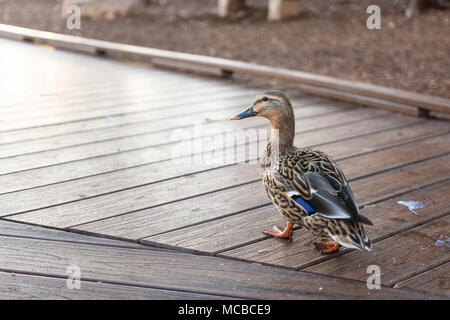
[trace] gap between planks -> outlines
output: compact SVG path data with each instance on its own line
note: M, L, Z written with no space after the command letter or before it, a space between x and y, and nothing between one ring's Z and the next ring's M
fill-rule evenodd
M143 153L152 151L146 158L151 155L155 158L153 161L146 161L146 163L154 162L165 159L173 159L173 147L180 144L182 140L153 145L141 137L128 137L116 139L112 141L98 142L99 146L94 149L95 142L85 145L63 148L65 152L61 153L60 150L52 151L44 151L21 156L16 156L0 159L0 163L3 168L3 172L0 176L63 164L69 163L82 160L99 159L110 156L115 157L124 154L129 154L133 152ZM303 118L304 127L296 133L306 132L311 130L312 124L316 124L318 130L328 127L340 126L359 120L366 120L370 118L376 118L383 114L376 111L368 111L363 109L353 112L351 108L346 110L331 112L332 113L321 114L322 118L317 115ZM151 133L146 136L150 136L173 140L173 131L168 130L158 133ZM246 128L268 128L262 123L249 126L248 123L242 126L235 126L234 128L240 130ZM218 123L213 123L204 125L204 129L217 127ZM208 143L207 149L202 151L210 151L218 148L216 140L216 147L212 148ZM223 128L219 130L230 130L234 127L223 124ZM206 137L209 138L216 136L222 137L223 133L216 133L211 136ZM321 121L325 119L336 122L331 124ZM195 138L195 141L203 141L203 136ZM223 141L220 147L223 148ZM47 161L51 158L51 162Z
M216 227L216 221L206 224L201 227L187 228L174 232L165 233L158 236L154 236L143 239L143 241L148 241L152 244L157 243L161 243L188 248L200 251L218 252L227 249L231 246L233 241L238 244L238 235L231 241L232 236L225 237L219 241L218 236L229 230L236 228L237 224L243 229L247 228L247 241L253 239L264 239L259 229L270 222L274 223L278 220L273 213L272 208L265 208L263 212L260 210L254 210L227 218L222 219L220 225L223 229L218 230ZM372 186L380 181L384 181L387 174L392 176L392 172L389 172L368 178L371 182L359 180L355 189L355 196L358 200L361 206L366 206L379 201L387 200L396 195L410 191L415 191L410 185L417 185L424 187L428 183L423 183L417 184L417 179L410 178L408 182L396 182L397 186L393 185L389 190L385 187L376 194L372 194L367 187L361 188L368 185ZM431 162L428 160L416 165L399 169L401 170L396 169L394 178L398 180L402 176L406 176L415 174L424 167L428 166ZM438 182L441 174L439 170L434 173L433 181L427 181L430 182ZM440 164L448 163L447 156L440 159ZM214 238L217 243L207 236L213 233L215 234ZM203 241L200 238L200 233L204 235ZM205 238L209 238L208 243L204 242ZM388 196L383 195L388 192ZM256 219L257 216L261 218Z
M342 294L349 297L351 292L367 297L385 296L394 297L398 295L426 298L424 294L398 289L386 289L381 292L369 293L364 285L356 282L337 279L332 280L328 277L311 275L297 271L291 271L223 259L215 257L205 257L179 253L143 252L136 254L128 249L116 248L110 248L107 253L104 246L100 252L95 245L85 245L74 248L65 243L61 243L55 248L54 243L37 239L31 243L27 240L3 238L1 242L4 246L3 270L24 270L38 274L47 274L58 276L65 273L65 269L75 256L83 273L83 279L113 283L119 283L136 286L146 286L158 289L167 289L175 291L193 291L204 294L215 294L224 296L258 298L273 298L328 297L337 297ZM19 261L15 260L15 252L25 245L27 246L26 255ZM51 245L52 255L47 254ZM317 290L320 286L324 290Z
M102 153L97 152L98 156L121 152L165 145L174 140L174 131L184 129L190 134L195 127L195 119L200 119L196 114L190 117L182 116L177 120L169 116L162 119L148 129L145 123L141 125L143 126L143 131L150 130L141 134L137 134L121 137L121 136L103 141L95 141L78 145L70 146L54 149L33 152L29 154L10 156L0 159L4 168L10 162L14 163L16 158L19 162L24 162L23 158L34 156L43 156L38 158L43 166L53 165L43 161L47 158L53 158L50 156L45 156L53 151L59 151L55 154L60 158L63 157L63 162L74 161L73 159L81 160L85 158L94 156L78 156L72 159L66 154L73 150L75 154L92 151L89 147L97 143ZM208 138L211 131L215 134L222 133L234 129L239 129L250 126L247 124L243 126L233 124L229 119L229 114L234 114L231 112L223 111L218 119L214 119L214 114L210 115L213 119L206 121L202 118L202 123L198 123L201 127L203 133L206 130ZM351 107L340 109L339 105L330 106L318 103L309 103L307 99L304 108L304 112L310 114L303 117L303 119L313 118L322 115L332 115L336 113L352 110ZM254 125L251 126L254 128L263 127L264 122L260 120ZM11 169L2 169L3 174L12 173L14 166L10 165ZM163 137L166 142L156 143L153 141L158 137ZM172 145L180 142L179 141L171 142ZM222 116L227 115L226 121ZM236 111L242 109L236 107ZM61 154L60 150L65 151ZM110 149L107 149L108 145Z
M219 299L238 299L233 297L229 297L211 294L202 294L184 291L156 289L150 287L144 286L129 285L116 282L112 283L107 281L83 279L81 288L77 290L67 290L66 287L67 276L45 275L32 273L24 271L13 270L7 271L0 271L0 287L1 299L34 299L43 300L77 299L88 300L86 299L105 300L129 299L138 300L148 299L157 300L177 299L184 300Z
M445 196L450 189L450 182L448 178L446 181L440 182L401 194L373 205L363 206L360 213L370 218L375 226L366 228L370 238L376 243L413 228L423 225L447 215L450 209L445 200ZM219 256L228 256L274 265L282 265L299 270L353 251L347 249L332 256L323 256L317 252L311 242L316 238L303 229L296 229L293 235L294 242L286 241L264 237L253 244L243 246L221 252ZM414 215L407 208L397 204L397 200L404 200L406 196L410 199L425 201L427 207L419 211L419 215Z
M196 105L198 111L190 109L188 113L183 116L184 111L179 114L174 110L161 112L149 111L150 114L158 115L159 118L152 118L144 121L145 117L140 117L138 122L120 123L114 126L96 129L87 130L59 135L38 138L5 143L0 146L0 159L7 158L46 151L59 150L66 148L116 140L129 137L129 138L173 131L177 129L190 128L193 124L187 125L187 118L192 119L192 123L200 119L207 125L226 122L218 117L222 115L225 117L243 108L244 101L241 97L241 104L230 105L222 111L221 105L219 103L219 112L215 111L213 115L215 119L205 118L209 120L205 122L204 116L211 116L211 111L200 110L206 105ZM319 109L323 106L319 99L309 98L303 98L300 106L305 108L306 112L310 107L315 106ZM162 121L171 122L177 126L175 127L166 126L156 130L151 126L153 121ZM177 123L177 117L184 117L183 122ZM173 112L177 115L175 116L169 114ZM234 99L231 98L227 101Z
M374 245L373 252L365 255L360 252L352 251L340 256L339 259L331 259L306 268L305 270L317 273L325 273L329 275L358 280L363 280L367 278L367 272L363 266L377 264L381 269L381 283L387 286L393 286L397 283L410 276L414 276L427 271L434 266L443 264L450 260L450 253L447 242L443 246L432 244L447 231L450 221L450 214L448 213L443 216L426 223L377 242ZM352 263L348 264L350 260Z
M151 236L155 236L185 228L213 221L219 218L225 218L234 215L264 207L270 205L270 202L265 202L268 200L258 196L258 200L260 198L262 204L256 206L256 202L251 206L244 209L227 213L223 213L222 215L215 217L210 217L205 219L169 229L164 230L160 230L156 233L144 235L141 234L137 239L138 240ZM125 216L135 213L135 214L139 215L143 214L143 209L132 212L128 212L114 216L104 218L77 225L73 225L69 228L87 227L89 226L98 225L102 221L107 220L111 221L119 217L122 219L126 218ZM349 179L352 181L369 177L373 175L400 168L403 166L414 164L431 159L429 158L422 159L416 160L409 163L405 163L375 172L368 173ZM174 202L163 205L154 206L151 211L158 211L158 207L169 207L176 202ZM184 200L204 198L206 199L211 193L192 197ZM247 188L251 191L252 187L246 187L241 191L245 193ZM167 214L178 208L174 206L171 210L168 210ZM253 185L259 181L256 180L249 183ZM131 226L134 230L137 226ZM194 202L192 204L193 208L195 208ZM186 205L186 209L191 206ZM219 192L220 194L220 191L214 191L214 193ZM440 154L433 157L441 156ZM167 210L161 210L164 212ZM158 214L159 217L162 214Z
M0 132L9 132L18 130L35 128L40 127L46 127L76 122L81 122L94 119L98 119L107 116L117 116L134 113L142 113L149 110L149 102L151 102L151 96L146 101L142 101L132 104L125 103L116 105L117 106L111 105L109 101L107 101L105 106L96 110L91 111L87 110L80 113L69 113L65 115L48 115L43 118L36 118L24 119L23 121L5 122L0 125ZM206 100L200 95L195 95L197 100L193 99L191 103L199 103ZM166 102L165 108L171 106L174 102ZM231 93L227 93L227 97L231 95ZM165 105L159 105L162 107Z
M259 204L264 203L267 201L264 197L258 193L258 197L257 197L251 201L255 201L258 200ZM429 160L425 160L418 164L409 166L414 168L418 167L419 168L423 166L424 164L422 163L428 163L431 161ZM32 213L32 212L28 214L25 214L25 217L30 217L27 219L32 219L33 222L33 217L36 217L36 213ZM24 214L16 216L17 217L13 219L16 219L21 218L18 220L23 219L24 219ZM369 201L369 199L365 201L374 202L374 198ZM377 196L379 201L379 199L383 199L384 197ZM396 172L400 173L402 172L397 169L396 168ZM406 188L402 187L403 189L401 190L409 190L408 188L404 189ZM59 220L62 218L58 216L57 220ZM102 205L103 210L107 209ZM382 176L385 176L386 174L387 173L383 173ZM76 210L80 210L79 206L75 206L79 209ZM123 216L123 214L119 214L121 215L116 215L119 216ZM382 178L376 177L378 180ZM220 194L220 192L216 194L219 196ZM444 161L441 158L440 162ZM370 179L372 180L375 179L371 177ZM255 180L255 182L258 182L258 180ZM141 209L137 211L142 211L142 209ZM54 211L52 210L48 211L50 212ZM398 192L400 189L396 191ZM103 205L107 205L106 203ZM111 209L107 210L110 211L110 210ZM367 194L367 189L366 192ZM28 220L23 220L26 221Z
M249 181L253 181L257 179L257 177L256 173L253 173L252 171L251 176L254 176L254 178ZM44 197L42 194L41 194L43 198L48 199L52 197L51 194L47 194L49 195ZM115 188L114 192L119 192L117 189L116 185ZM12 193L11 196L15 197L17 194ZM135 185L134 186L130 186L130 188L135 187L140 187ZM58 194L53 194L55 195L59 197L61 196ZM222 168L226 168L230 166L225 166ZM69 180L68 185L68 186L71 184ZM87 200L86 196L83 200ZM56 185L54 185L54 187L59 187ZM73 190L73 185L71 187ZM47 187L51 188L51 186L49 186ZM5 200L5 195L3 197ZM6 200L7 203L10 202ZM340 148L336 148L334 149L338 149ZM101 176L98 178L102 178ZM157 165L160 166L160 164ZM113 180L118 180L116 179L115 179ZM85 189L85 187L82 188ZM3 209L6 210L6 208ZM128 187L127 189L129 189Z
M156 79L149 77L140 80L139 84L122 83L118 82L114 88L110 87L102 88L108 90L101 90L92 86L87 86L79 90L61 94L45 94L45 98L40 97L37 99L28 99L21 101L13 101L6 99L7 103L3 106L1 112L8 111L14 114L23 114L27 111L32 111L38 108L45 111L52 110L57 110L57 106L66 107L76 107L72 111L83 110L78 108L87 103L99 102L103 100L118 98L122 96L133 99L147 96L157 98L161 96L168 98L173 98L172 92L176 97L180 94L201 93L205 88L207 93L210 89L221 89L242 91L246 89L231 82L225 83L218 81L214 82L203 80L190 79L179 77L173 76ZM59 101L62 97L65 99L63 104ZM173 86L176 86L178 90L175 93ZM127 97L128 93L133 94L132 97ZM95 110L95 104L93 106Z

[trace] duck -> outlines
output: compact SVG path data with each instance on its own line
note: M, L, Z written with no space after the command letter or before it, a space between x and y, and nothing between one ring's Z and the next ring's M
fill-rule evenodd
M371 251L371 242L364 229L364 225L373 225L371 221L360 213L352 191L344 174L336 162L324 152L306 147L294 147L295 125L295 119L293 107L287 96L278 90L266 90L256 95L252 103L242 112L232 117L231 120L240 120L252 117L262 117L268 119L271 124L271 133L260 161L260 167L264 191L286 221L286 227L282 231L275 225L272 231L262 231L266 235L277 238L292 238L292 230L295 225L305 228L321 240L315 242L316 248L323 254L329 254L339 251L340 246L352 249Z

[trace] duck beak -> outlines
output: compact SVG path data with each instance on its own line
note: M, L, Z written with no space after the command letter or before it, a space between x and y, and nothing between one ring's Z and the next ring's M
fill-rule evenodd
M239 114L232 117L231 116L231 120L240 120L244 118L251 117L256 115L256 113L253 108L253 106L250 106L244 111Z

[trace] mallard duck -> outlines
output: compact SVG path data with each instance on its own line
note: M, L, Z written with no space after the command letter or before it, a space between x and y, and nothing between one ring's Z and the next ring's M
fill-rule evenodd
M271 122L272 128L270 137L260 162L263 185L268 196L282 215L287 221L286 228L282 231L274 225L273 232L263 231L267 235L279 238L291 238L293 225L300 225L322 239L314 244L323 253L331 253L339 250L339 246L370 251L371 243L364 229L363 224L372 225L371 220L359 214L359 209L349 185L343 173L337 164L323 152L306 148L298 148L293 145L295 132L295 120L293 108L289 100L282 92L275 90L268 90L257 95L251 105L243 112L230 119L239 120L250 117L259 116L266 118Z

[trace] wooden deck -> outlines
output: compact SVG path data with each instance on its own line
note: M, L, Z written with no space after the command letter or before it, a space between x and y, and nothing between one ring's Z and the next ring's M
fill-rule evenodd
M282 88L292 100L296 115L296 144L318 148L336 159L349 179L362 213L375 223L367 231L375 245L371 253L343 249L337 254L324 256L315 249L312 236L304 229L295 229L292 241L268 238L260 231L285 223L263 193L257 164L235 164L236 160L191 162L193 152L174 157L176 134L192 134L192 143L206 141L208 156L218 160L224 147L223 135L231 130L268 129L268 124L262 119L231 122L228 117L242 110L262 88L251 88L239 82L157 69L0 39L1 52L0 113L0 299L31 298L118 299L122 298L167 299L228 299L232 298L293 299L433 299L450 297L449 195L450 191L450 122L400 114L311 95L292 88ZM369 290L366 283L369 265L378 265L381 271L381 289ZM67 268L72 265L80 266L81 289L66 288ZM422 201L426 206L414 213L397 201ZM250 148L259 142L250 140ZM194 131L201 124L202 132Z

